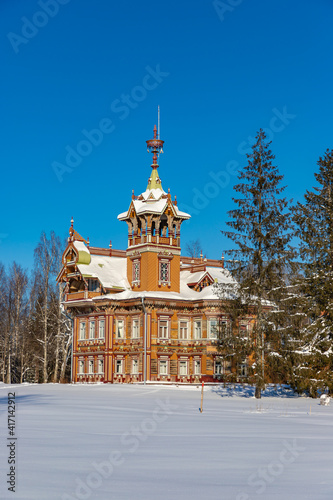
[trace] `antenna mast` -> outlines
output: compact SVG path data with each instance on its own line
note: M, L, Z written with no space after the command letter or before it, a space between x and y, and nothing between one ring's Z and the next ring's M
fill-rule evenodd
M160 139L160 107L158 104L158 139Z

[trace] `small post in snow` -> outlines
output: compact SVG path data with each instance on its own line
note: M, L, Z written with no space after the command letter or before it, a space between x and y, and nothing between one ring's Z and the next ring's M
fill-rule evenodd
M204 382L202 382L202 386L201 397L201 402L200 411L202 414L203 408L203 402L204 386Z

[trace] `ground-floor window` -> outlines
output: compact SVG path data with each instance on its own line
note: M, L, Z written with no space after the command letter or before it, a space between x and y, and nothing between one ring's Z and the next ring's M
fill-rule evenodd
M196 375L200 375L201 373L201 364L200 360L194 360L194 374Z
M98 372L99 374L104 373L104 361L103 359L99 359L98 362Z
M93 374L94 372L94 361L93 359L89 359L88 366L88 372L89 374Z
M138 361L137 359L133 359L132 362L132 373L133 375L137 375L138 373Z
M248 376L247 375L247 362L245 359L243 362L239 364L239 376L244 377Z
M116 362L116 373L118 374L122 374L123 372L123 360L121 359L117 359Z
M188 365L187 360L180 360L179 363L179 375L184 376L186 376L188 372Z
M78 365L78 373L80 374L84 374L84 360L79 360Z
M167 375L168 373L168 361L166 360L160 360L159 363L159 374L162 375Z
M215 375L221 375L223 370L222 363L220 360L216 360L215 363L215 369L214 371Z

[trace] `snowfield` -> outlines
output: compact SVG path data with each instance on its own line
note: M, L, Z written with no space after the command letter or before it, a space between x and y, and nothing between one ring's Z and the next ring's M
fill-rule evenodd
M205 387L203 413L199 412L201 387L141 385L0 385L1 413L1 468L0 499L59 500L89 499L100 500L171 500L221 500L317 500L333 498L333 407L320 405L318 400L294 396L290 391L270 388L261 400L253 399L253 388L230 390L220 387ZM10 450L7 425L7 394L16 391L15 493L8 490L7 475L9 471L8 457Z

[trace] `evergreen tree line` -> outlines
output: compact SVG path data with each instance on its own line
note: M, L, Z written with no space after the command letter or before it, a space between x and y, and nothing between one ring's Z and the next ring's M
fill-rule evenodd
M34 253L34 267L30 277L27 271L15 262L6 270L0 263L0 380L5 383L42 382L62 382L70 379L71 331L71 321L66 315L61 305L62 295L62 290L54 279L60 270L63 247L59 238L52 231L49 239L43 231Z
M238 285L217 285L216 290L222 301L222 314L227 316L233 328L226 328L223 322L219 332L218 348L221 358L235 367L244 365L244 360L248 359L247 381L256 384L256 397L260 397L267 381L290 384L296 391L309 393L314 398L321 392L333 393L333 150L327 150L318 161L318 170L315 174L316 185L305 193L304 200L294 203L283 196L283 178L274 162L275 158L262 128L258 133L247 163L238 175L239 184L235 185L234 209L229 212L228 231L221 232L234 243L234 249L225 252L228 257L227 264ZM243 318L251 319L251 326L249 330L242 328ZM229 380L237 378L240 372L229 372Z

